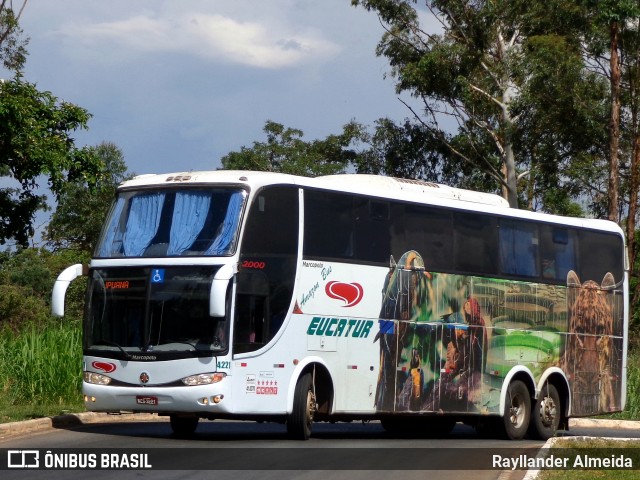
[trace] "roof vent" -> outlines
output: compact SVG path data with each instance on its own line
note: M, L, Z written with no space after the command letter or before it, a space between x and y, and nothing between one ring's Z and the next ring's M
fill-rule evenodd
M440 185L436 183L419 180L415 179L397 178L394 177L395 180L402 183L424 186L432 188L440 188Z

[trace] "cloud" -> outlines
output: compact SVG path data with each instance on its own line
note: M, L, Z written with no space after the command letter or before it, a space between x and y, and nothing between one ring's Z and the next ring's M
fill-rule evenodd
M295 29L253 21L240 21L218 14L190 13L171 19L137 15L123 20L77 25L68 25L58 32L77 46L92 47L106 43L119 47L125 59L131 52L156 53L176 53L196 56L209 61L223 62L261 68L276 69L329 58L341 51L337 44L309 31L301 32Z

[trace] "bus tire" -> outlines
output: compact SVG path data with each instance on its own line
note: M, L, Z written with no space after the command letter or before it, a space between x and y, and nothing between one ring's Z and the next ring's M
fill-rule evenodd
M198 424L200 418L193 416L194 417L188 416L170 415L170 425L175 436L180 437L188 437L194 434Z
M561 419L562 406L560 398L556 388L551 384L547 383L543 388L533 406L531 420L529 430L529 435L540 440L546 440L556 435Z
M505 438L512 440L519 440L523 438L528 431L531 415L531 397L529 391L524 383L519 380L515 380L508 385L505 406L502 419L502 425L501 432Z
M287 430L290 437L295 439L304 440L310 439L313 419L316 409L316 401L313 389L311 373L307 373L301 377L295 387L292 412L288 415L287 422Z

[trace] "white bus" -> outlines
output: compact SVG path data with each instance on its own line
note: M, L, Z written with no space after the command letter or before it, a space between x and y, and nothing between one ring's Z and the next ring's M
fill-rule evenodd
M80 274L88 275L83 342L83 394L87 410L101 412L154 412L168 416L177 435L192 434L200 419L237 419L285 422L292 437L308 439L314 421L380 420L385 429L417 435L443 435L461 420L480 430L518 440L526 434L543 439L568 426L568 418L620 411L625 405L628 316L628 270L623 232L609 221L559 217L510 208L500 197L419 181L350 174L313 178L259 172L215 171L140 176L121 184L89 268L75 265L62 272L55 285L52 301L54 315L63 315L66 287Z

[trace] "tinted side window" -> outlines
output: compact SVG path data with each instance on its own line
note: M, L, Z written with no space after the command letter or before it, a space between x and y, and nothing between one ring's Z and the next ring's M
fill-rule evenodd
M354 236L354 222L353 199L351 195L339 194L320 191L306 190L304 194L305 204L305 219L304 252L305 257L318 258L352 259L355 253Z
M442 270L449 271L453 269L453 229L451 212L446 210L414 205L405 205L404 225L406 237L406 250L413 249L419 252L423 258L427 270L434 271Z
M621 238L616 235L590 231L579 231L580 249L580 269L579 276L582 281L589 280L593 280L600 284L606 273L612 273L616 282L621 282L623 275L623 244Z
M551 225L540 225L541 243L541 250L542 262L541 260L542 277L545 279L555 280L560 283L566 283L568 272L572 270L576 271L577 267L576 261L577 235L575 230Z
M330 259L379 264L388 264L391 251L392 238L398 234L392 230L392 213L393 207L389 201L355 195L322 191L309 190L305 192L305 217L304 254L305 258Z
M498 269L497 246L497 236L496 219L491 216L473 213L454 212L454 255L455 267L456 271L480 274L496 274Z
M539 246L538 225L531 223L522 221L507 219L499 219L499 249L501 264L501 273L509 275L531 277L535 277L539 275Z
M369 199L362 197L354 197L355 231L355 250L356 256L359 261L374 263L388 263L391 250L390 213L390 205L387 201L375 199Z

